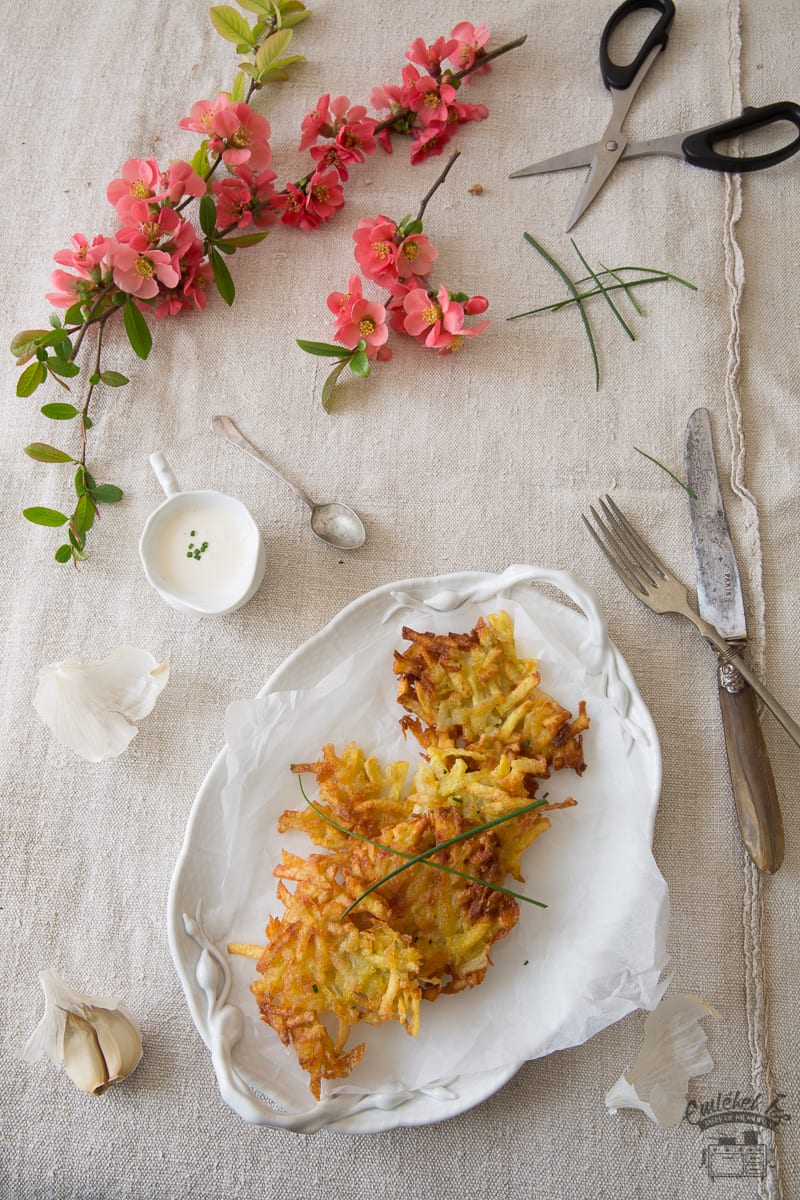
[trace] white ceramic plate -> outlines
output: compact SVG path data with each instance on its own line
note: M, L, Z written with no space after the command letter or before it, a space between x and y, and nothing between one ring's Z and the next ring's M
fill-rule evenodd
M468 1109L494 1093L527 1060L579 1043L636 1008L653 1008L661 993L660 976L666 961L667 893L651 854L652 828L661 785L661 760L655 728L623 659L608 639L605 622L591 593L568 573L518 565L499 575L468 573L390 583L353 602L277 669L247 713L250 720L278 713L277 724L252 735L271 750L319 710L320 682L351 660L370 663L366 675L337 687L325 737L339 746L360 736L352 720L359 703L369 706L391 676L391 649L402 645L401 626L465 632L483 614L505 607L516 611L527 640L518 650L538 658L544 687L573 712L584 698L593 724L583 740L589 768L581 779L566 771L547 783L553 799L569 789L580 802L526 853L525 867L535 882L533 893L550 904L546 921L524 918L495 951L495 963L482 987L423 1006L421 1037L392 1046L401 1032L384 1026L367 1031L369 1070L359 1066L340 1091L314 1103L293 1054L259 1018L255 1001L246 988L254 966L241 959L233 969L223 948L226 940L247 940L246 919L262 930L267 914L264 887L278 850L274 842L249 839L234 848L238 891L247 897L253 880L253 912L227 902L228 836L223 798L236 752L221 751L197 795L170 888L168 930L171 950L195 1024L210 1051L223 1098L247 1121L304 1132L324 1128L363 1133L439 1121ZM264 800L264 780L259 785L259 820L272 826L283 808L297 805L296 791L287 798L284 784ZM429 1027L439 1056L433 1078L426 1077L423 1035ZM559 589L584 611L565 607L536 587L537 582ZM465 1056L447 1052L449 1035L473 1047ZM507 1003L505 1022L490 1022L487 1015ZM313 744L295 757L315 758L322 746ZM538 845L549 842L554 852L536 857ZM382 755L387 761L398 756L393 745ZM537 987L549 1003L536 1005ZM369 1038L384 1036L372 1052ZM519 973L533 959L538 969Z

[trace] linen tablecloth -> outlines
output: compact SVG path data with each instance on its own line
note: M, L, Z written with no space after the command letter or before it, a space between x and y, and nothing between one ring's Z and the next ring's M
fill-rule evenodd
M318 0L294 43L307 60L288 83L259 94L281 180L302 174L298 125L324 91L368 103L369 87L398 79L411 38L433 39L462 19L489 23L495 45L525 33L528 41L470 86L491 116L457 133L461 158L425 213L444 281L490 298L491 330L451 358L435 358L409 342L367 382L352 381L326 416L317 399L326 364L297 350L295 337L329 340L327 292L343 288L353 267L351 233L360 217L413 212L444 160L410 166L405 145L354 170L338 219L310 235L278 226L264 244L231 260L238 298L158 326L150 360L136 360L120 334L109 335L109 365L131 377L131 386L97 396L89 455L95 477L119 483L126 495L92 533L90 560L77 572L53 563L54 532L25 525L22 507L63 502L64 476L21 455L28 441L56 439L39 405L60 395L16 399L13 360L4 361L2 641L2 1135L0 1195L11 1197L242 1197L359 1200L364 1197L597 1198L789 1197L800 1194L800 1058L797 751L768 716L764 725L787 826L786 864L774 878L759 878L743 853L732 804L711 655L690 627L649 614L611 576L580 525L580 512L609 488L687 581L694 580L685 496L635 445L680 472L685 419L700 403L711 410L728 511L744 577L753 659L795 714L798 677L797 392L798 160L746 177L719 177L664 157L623 164L573 233L592 263L657 265L694 281L697 294L668 283L644 291L633 344L595 300L602 386L596 392L587 343L574 310L506 323L506 316L563 297L561 281L521 239L526 229L573 272L582 273L563 229L580 185L580 171L509 182L510 170L598 136L609 111L596 64L600 31L613 6L590 1L498 0L478 10L439 0L392 5ZM166 946L166 891L195 793L221 743L226 704L254 695L281 661L356 596L391 579L528 562L575 571L596 591L661 735L665 775L653 850L671 891L671 989L698 993L721 1014L708 1030L715 1070L689 1088L697 1104L739 1093L779 1103L792 1118L779 1128L727 1126L738 1146L749 1127L763 1161L728 1178L711 1178L712 1133L688 1122L661 1131L639 1113L607 1114L602 1097L640 1047L644 1015L636 1012L581 1046L524 1066L505 1088L470 1112L441 1124L366 1136L298 1136L245 1125L221 1102L208 1054L193 1026ZM42 324L51 256L73 235L114 229L104 189L128 157L190 157L197 141L176 127L193 102L230 85L236 50L213 32L205 5L187 0L83 0L64 9L33 0L4 18L5 250L1 269L7 334ZM681 0L667 51L649 76L626 127L638 139L709 124L753 104L800 97L797 0ZM166 607L142 576L137 536L160 495L146 458L163 449L185 487L212 486L239 496L254 512L267 542L267 577L252 603L226 619L195 622ZM171 681L127 753L108 763L89 765L51 739L30 705L39 667L70 655L92 659L125 642L171 660ZM80 990L120 993L142 1021L146 1054L134 1077L97 1100L82 1095L47 1063L25 1065L17 1054L42 1011L36 973L51 964ZM209 418L224 410L314 496L346 499L364 515L369 539L361 552L339 554L312 539L301 505L281 484L210 434Z

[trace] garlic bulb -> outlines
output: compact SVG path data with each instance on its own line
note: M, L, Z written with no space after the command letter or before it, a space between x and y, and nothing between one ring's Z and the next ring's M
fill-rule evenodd
M73 658L45 666L39 673L34 705L37 712L57 739L89 761L98 762L117 756L125 750L138 731L133 722L149 714L169 677L169 663L159 663L148 651L128 646L115 648L101 660L85 664Z
M605 1097L606 1106L612 1114L620 1108L640 1109L655 1123L662 1127L677 1125L684 1115L689 1078L709 1073L715 1064L707 1048L707 1035L700 1023L703 1018L711 1016L717 1019L720 1014L696 996L678 994L665 998L645 1020L643 1045L633 1065L625 1071Z
M76 992L63 982L53 969L40 972L40 981L45 994L45 1014L31 1036L22 1054L24 1061L35 1062L45 1053L57 1065L62 1067L81 1090L93 1095L99 1095L113 1083L131 1075L142 1057L142 1039L138 1025L130 1012L116 1001L89 997Z

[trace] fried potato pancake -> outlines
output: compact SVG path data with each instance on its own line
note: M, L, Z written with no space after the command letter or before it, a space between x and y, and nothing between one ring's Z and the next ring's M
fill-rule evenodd
M576 718L538 688L540 677L535 660L518 660L515 649L512 623L508 613L502 612L479 619L471 633L439 635L403 628L403 637L412 644L404 651L395 651L394 672L399 676L398 701L409 713L400 720L404 730L410 730L426 750L434 746L463 746L485 752L494 760L503 755L545 760L546 770L532 772L546 778L550 769L574 768L579 775L585 770L580 733L589 726L583 701Z
M278 831L300 830L325 852L302 858L285 850L275 872L284 915L270 918L253 990L263 1018L295 1052L318 1100L323 1079L345 1078L363 1057L364 1045L345 1050L350 1030L360 1022L399 1021L411 1035L419 1030L420 1001L476 986L486 977L494 944L507 935L519 919L519 901L502 888L508 876L523 882L520 859L531 843L551 826L546 812L575 804L572 798L512 817L536 795L539 781L568 766L583 772L582 733L590 724L582 701L576 718L540 690L536 662L517 659L510 617L503 612L479 619L472 633L441 635L402 630L410 648L394 654L404 732L411 730L423 748L422 760L407 791L408 762L381 764L351 741L340 754L328 743L317 761L293 764L291 771L315 775L319 799L301 811L287 810L279 816ZM460 836L461 840L386 878L407 860ZM229 952L252 955L254 948L231 943ZM503 823L481 831L477 828L495 819Z

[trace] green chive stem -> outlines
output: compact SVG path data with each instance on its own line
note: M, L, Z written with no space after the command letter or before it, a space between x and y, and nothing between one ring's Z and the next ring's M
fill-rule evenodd
M634 446L634 450L647 459L655 464L675 481L692 499L697 500L697 494L686 484L662 463L652 456Z
M600 289L605 299L616 317L631 340L635 340L635 336L615 304L609 295L607 290L603 285L599 276L595 273L587 260L578 247L574 239L570 239L573 248L584 266L590 273L596 284Z
M595 342L587 315L574 283L564 270L555 260L529 233L525 232L524 238L556 271L560 275L577 304L587 334L594 363L595 373L596 390L599 390L600 382L599 364Z
M369 838L341 825L323 811L309 799L303 788L302 780L298 777L301 793L306 803L319 817L342 833L396 856L408 860L405 866L410 866L418 858ZM443 872L448 873L541 908L547 908L547 905L510 889L492 883L452 867L423 858L425 864ZM343 920L352 907L368 893L364 892L342 915ZM442 847L441 845L432 849L431 854ZM546 795L539 803L546 803ZM469 831L468 836L475 831Z

